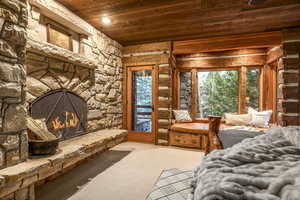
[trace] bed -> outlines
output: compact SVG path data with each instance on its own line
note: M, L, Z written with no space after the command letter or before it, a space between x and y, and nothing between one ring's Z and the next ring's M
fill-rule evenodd
M207 155L193 171L191 176L192 171L166 170L168 175L163 174L147 198L147 200L240 200L299 200L300 194L300 127L272 127L264 134L259 135L253 138L244 139L243 141L233 146L226 149L216 150Z
M234 200L299 200L300 194L300 127L273 127L263 134L256 137L243 140L242 142L223 150L217 150L212 152L204 158L202 162L194 171L194 177L192 183L192 195L191 200L225 200L229 199Z

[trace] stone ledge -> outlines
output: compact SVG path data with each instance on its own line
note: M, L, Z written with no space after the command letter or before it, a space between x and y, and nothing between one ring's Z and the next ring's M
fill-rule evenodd
M17 165L0 170L0 199L6 196L19 190L27 187L33 184L59 172L99 152L103 151L112 147L126 140L127 138L127 130L102 130L95 132L91 133L65 141L61 142L59 146L60 151L56 154L52 156L44 157L31 158L24 162Z
M86 68L94 70L98 67L97 61L89 59L81 55L59 47L49 43L33 40L35 39L29 38L28 39L26 48L28 52L32 52L41 55L53 58L67 62L73 64Z

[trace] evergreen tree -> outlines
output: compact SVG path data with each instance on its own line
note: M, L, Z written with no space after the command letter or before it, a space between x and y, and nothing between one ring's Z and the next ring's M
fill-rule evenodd
M232 71L221 71L199 72L198 75L199 86L198 87L198 113L200 113L200 118L205 118L209 115L215 115L222 116L226 113L236 113L238 110L238 97L239 93L238 89L239 85L238 84L239 80L238 71L230 70ZM247 71L247 105L257 109L259 108L259 78L260 70L256 69Z
M254 108L258 110L259 108L259 92L260 94L259 88L259 84L260 70L258 69L253 69L251 70L247 70L247 98L248 96L247 106L250 107Z
M208 73L206 78L204 81L199 80L200 84L199 85L199 101L200 117L205 118L209 115L215 115L222 116L226 112L237 112L238 98L238 71L213 71Z

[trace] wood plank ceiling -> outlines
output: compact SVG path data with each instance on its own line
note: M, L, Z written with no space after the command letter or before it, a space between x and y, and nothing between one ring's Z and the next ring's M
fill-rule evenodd
M255 6L249 6L246 0L57 0L75 13L100 30L112 38L124 45L137 44L157 41L180 40L239 34L272 31L288 27L300 26L300 0L267 0L262 4ZM111 18L112 22L110 25L103 25L100 19L104 16Z

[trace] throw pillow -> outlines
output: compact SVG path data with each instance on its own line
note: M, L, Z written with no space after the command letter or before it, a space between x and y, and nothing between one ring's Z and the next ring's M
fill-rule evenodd
M249 124L251 120L251 115L249 114L235 114L225 113L225 122L227 125L240 126L249 125Z
M173 110L174 115L176 123L177 122L192 122L192 120L188 111L189 110Z
M250 107L248 109L248 113L251 114L251 120L250 124L254 126L264 128L268 128L269 126L269 122L271 118L272 112L272 110L268 110L260 112L259 112L254 109Z

